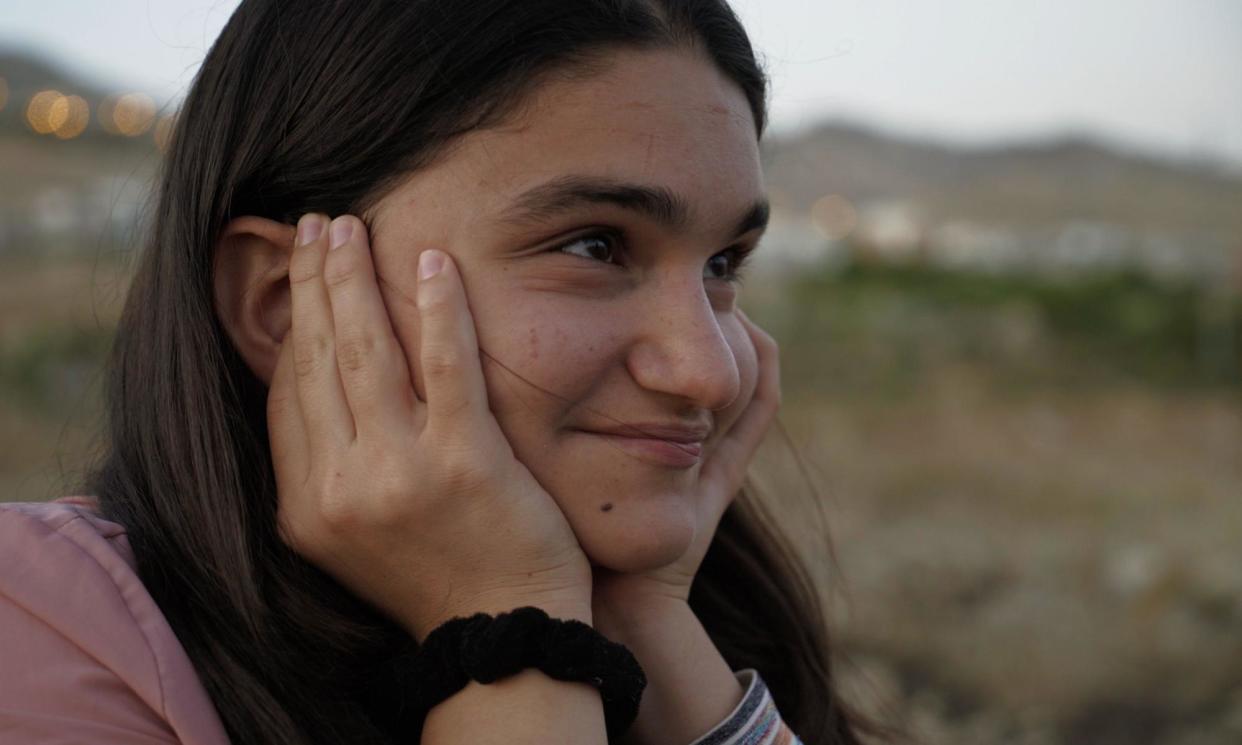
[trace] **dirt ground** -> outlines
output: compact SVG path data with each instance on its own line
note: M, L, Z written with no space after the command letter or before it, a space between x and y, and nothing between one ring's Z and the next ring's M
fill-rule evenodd
M1219 745L1242 742L1242 407L1236 396L1123 390L1017 396L989 394L984 382L961 370L943 371L908 400L884 402L811 398L786 407L785 424L808 464L825 505L837 562L804 534L846 658L842 671L860 702L880 719L902 721L927 744L1015 743Z

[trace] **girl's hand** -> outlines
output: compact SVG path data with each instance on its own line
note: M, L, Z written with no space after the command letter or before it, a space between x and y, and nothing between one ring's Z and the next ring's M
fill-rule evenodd
M441 251L426 251L421 257L417 296L421 349L402 350L377 285L365 226L358 218L308 215L301 220L289 270L292 319L268 393L268 423L278 491L278 525L282 538L291 548L405 626L421 641L433 627L453 616L506 611L521 605L541 606L552 616L590 621L591 568L561 510L516 457L489 409L473 321L453 261ZM411 383L414 355L420 360L426 401L419 399Z
M649 682L637 718L622 742L638 745L650 742L691 741L707 731L736 706L744 693L723 657L688 604L691 584L701 565L723 515L742 486L749 463L776 414L780 401L778 348L771 337L737 311L756 351L759 373L753 398L701 466L698 495L698 529L688 550L674 563L650 572L624 574L596 567L592 601L595 627L606 636L629 647L645 670Z
M594 618L599 628L622 628L624 616L672 601L678 605L688 601L691 584L706 554L723 514L741 489L750 461L772 422L780 405L779 360L777 343L768 334L752 322L738 309L737 313L748 333L757 355L759 372L754 394L750 402L701 467L698 493L695 498L698 509L698 528L690 548L674 563L650 572L625 574L598 567L594 568L593 597Z

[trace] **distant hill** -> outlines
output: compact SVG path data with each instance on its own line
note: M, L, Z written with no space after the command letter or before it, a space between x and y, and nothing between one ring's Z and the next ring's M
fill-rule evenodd
M12 100L22 98L22 94L28 95L38 90L51 88L89 98L102 98L113 91L104 90L98 86L84 81L79 77L35 53L12 49L0 49L0 76L4 77L8 83Z
M803 212L822 195L838 193L856 203L881 200L899 200L915 204L930 222L958 219L1023 226L1076 219L1108 222L1141 230L1220 231L1242 238L1242 178L1202 164L1179 163L1119 151L1104 143L1081 139L1064 139L985 149L954 147L891 137L853 123L827 123L804 133L768 141L764 149L766 178L784 207Z

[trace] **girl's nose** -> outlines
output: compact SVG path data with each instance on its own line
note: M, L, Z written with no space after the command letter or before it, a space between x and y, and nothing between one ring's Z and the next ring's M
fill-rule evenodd
M717 314L706 293L701 276L692 279L668 281L651 295L641 310L639 338L628 358L629 373L645 388L674 395L708 410L724 409L739 396L740 380L737 362L720 326Z

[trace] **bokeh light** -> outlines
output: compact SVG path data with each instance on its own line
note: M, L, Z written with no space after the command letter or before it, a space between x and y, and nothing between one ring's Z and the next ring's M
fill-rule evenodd
M836 194L830 194L817 200L811 207L811 220L817 231L825 238L831 240L841 240L849 236L857 226L858 216L855 207L843 196Z
M129 93L119 96L109 96L100 105L98 111L99 120L105 131L114 134L132 137L139 136L150 130L155 121L156 106L151 97L141 93Z
M44 90L33 95L28 103L26 111L26 119L29 126L38 134L50 134L65 123L69 114L69 104L66 96L55 90Z
M167 114L159 118L154 128L153 136L157 149L162 153L167 152L176 120L176 114Z
M52 134L61 139L72 139L82 134L88 125L90 117L89 105L81 96L67 95L55 90L43 90L31 97L26 110L26 119L29 126L36 132L43 135Z
M71 95L62 99L66 114L63 121L52 131L59 139L72 139L82 134L88 125L90 117L90 108L87 102L81 96Z

